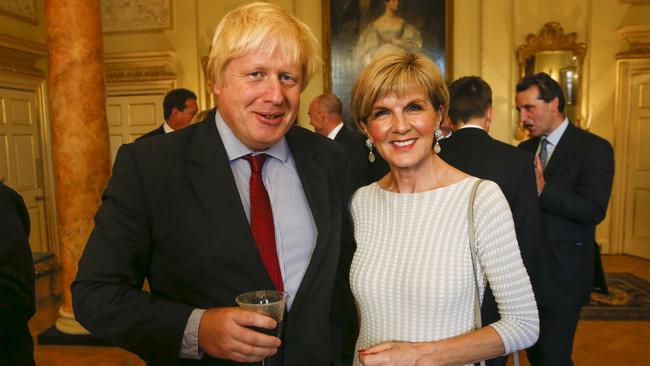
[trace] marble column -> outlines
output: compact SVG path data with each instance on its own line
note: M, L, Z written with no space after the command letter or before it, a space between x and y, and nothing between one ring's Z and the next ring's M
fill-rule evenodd
M59 311L61 316L56 323L57 329L67 334L83 334L88 332L74 320L70 286L76 275L77 264L93 226L94 215L100 203L100 196L108 180L110 172L110 154L106 113L105 87L100 5L99 0L45 0L48 59L48 87L50 115L52 130L52 145L60 254L64 292L64 302Z

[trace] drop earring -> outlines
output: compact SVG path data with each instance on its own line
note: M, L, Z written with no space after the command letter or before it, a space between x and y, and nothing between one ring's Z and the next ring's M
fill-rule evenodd
M366 145L369 150L368 158L369 162L374 163L376 159L375 155L373 151L374 145L373 141L369 138L367 139L366 140Z
M439 143L439 141L442 137L442 132L439 128L434 131L435 144L434 147L434 151L436 154L440 153L441 149L441 147Z

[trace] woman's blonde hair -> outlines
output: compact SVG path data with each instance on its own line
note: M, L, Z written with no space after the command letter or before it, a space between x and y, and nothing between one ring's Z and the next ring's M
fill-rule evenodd
M319 50L320 46L312 31L304 23L275 4L255 2L236 9L226 14L216 27L207 67L207 77L212 82L223 82L223 72L230 61L251 52L273 53L278 48L288 62L301 65L301 89L304 89L317 69L320 62Z
M402 50L383 54L373 59L360 73L352 89L351 104L351 109L355 123L360 129L362 124L366 124L373 106L378 100L391 95L400 96L407 95L414 90L423 89L436 111L446 113L449 105L449 95L447 87L440 72L435 64L428 58L420 53Z

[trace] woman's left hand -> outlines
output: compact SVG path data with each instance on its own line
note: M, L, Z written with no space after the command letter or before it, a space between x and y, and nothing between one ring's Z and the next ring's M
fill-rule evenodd
M422 344L401 342L390 342L388 343L383 343L364 350L359 350L359 359L364 366L388 365L395 366L411 366L416 364L416 362L423 354L424 349Z

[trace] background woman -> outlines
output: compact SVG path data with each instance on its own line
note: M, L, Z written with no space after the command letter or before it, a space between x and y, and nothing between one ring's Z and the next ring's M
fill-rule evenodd
M407 22L404 18L397 14L399 7L399 0L384 0L384 13L379 17L367 26L360 36L354 51L354 55L356 59L361 61L361 66L367 65L375 56L397 50L417 51L422 48L423 41L420 32L411 24Z
M498 186L489 180L480 184L474 203L477 255L477 279L487 278L493 288L502 319L479 330L474 330L475 285L468 239L467 209L470 191L477 179L446 164L431 148L434 142L434 133L448 109L448 92L440 73L432 61L417 53L398 50L374 59L361 73L352 90L352 110L355 120L372 141L392 170L381 180L358 190L352 200L351 207L357 248L351 268L351 286L360 311L361 327L354 364L375 365L461 365L509 353L532 345L538 337L538 314L530 282L520 256L509 206ZM481 297L484 289L483 281L479 281Z

